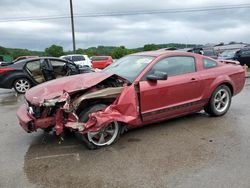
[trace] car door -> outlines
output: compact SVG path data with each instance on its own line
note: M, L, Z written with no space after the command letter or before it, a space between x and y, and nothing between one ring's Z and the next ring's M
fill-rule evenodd
M67 69L66 64L66 62L64 61L59 60L55 59L50 59L49 62L53 68L53 70L55 78L57 78L61 77L66 76L67 72L66 67Z
M28 73L37 83L41 83L45 82L45 80L44 76L40 67L41 61L40 63L40 59L35 60L29 61L28 61L25 66L24 69L25 67L25 69Z
M156 121L160 119L165 119L183 114L191 110L195 110L196 104L200 99L202 94L199 75L196 69L196 62L194 57L190 56L175 56L173 57L167 57L159 61L146 73L142 79L139 84L140 90L140 108L142 116L143 121ZM166 72L168 75L168 79L166 80L149 81L146 77L151 74L152 74L156 71Z

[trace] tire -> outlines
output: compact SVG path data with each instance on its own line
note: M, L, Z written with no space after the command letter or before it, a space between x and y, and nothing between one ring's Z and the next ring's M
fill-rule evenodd
M119 122L112 122L104 128L97 132L89 132L84 135L77 132L76 135L76 136L82 140L89 149L96 149L110 145L114 143L119 139L121 132L121 126ZM96 104L83 111L79 116L79 121L82 122L87 122L89 118L89 114L105 109L107 106L103 104Z
M31 88L31 83L28 79L24 78L19 78L15 80L13 84L13 87L17 93L22 94L27 93L25 92Z
M216 88L211 97L207 106L204 108L205 112L212 116L221 116L227 113L228 110L231 104L231 100L232 96L231 91L228 86L224 85L220 85L220 86Z

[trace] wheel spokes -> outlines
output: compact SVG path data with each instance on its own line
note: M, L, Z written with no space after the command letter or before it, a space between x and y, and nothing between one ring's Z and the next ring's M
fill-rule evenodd
M87 134L89 141L98 146L102 146L111 144L114 141L118 134L119 128L119 124L116 122L110 123L107 127L103 128L99 131L92 132L88 132Z
M106 130L106 134L107 133L112 136L115 132L115 130Z
M89 132L89 134L92 138L96 136L98 133L99 132Z
M104 133L101 133L101 135L98 142L99 144L103 144L105 141Z

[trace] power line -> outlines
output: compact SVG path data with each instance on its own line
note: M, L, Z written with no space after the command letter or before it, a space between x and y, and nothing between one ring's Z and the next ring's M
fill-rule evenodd
M246 9L250 8L250 4L240 4L236 5L228 5L218 6L200 7L188 8L176 9L172 9L152 10L135 11L121 12L110 12L96 13L78 14L74 14L74 17L82 18L95 17L102 17L123 16L132 16L137 15L164 14L185 13L193 12L212 11L226 10L241 9ZM53 15L49 16L30 17L14 18L4 18L0 19L0 22L9 22L24 21L43 20L47 20L66 19L71 18L70 16L66 15Z

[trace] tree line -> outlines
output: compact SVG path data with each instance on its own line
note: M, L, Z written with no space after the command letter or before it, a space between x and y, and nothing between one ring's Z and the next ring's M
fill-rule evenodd
M144 51L148 51L155 50L163 48L177 48L194 47L198 45L194 44L188 44L170 43L168 44L146 44L142 47L129 49L124 46L114 47L116 46L105 46L91 47L86 49L80 48L77 49L75 53L78 54L85 54L89 56L89 57L97 55L107 55L111 56L115 59L118 59L126 55L133 53ZM9 55L13 57L14 59L20 56L48 56L59 57L63 55L74 54L73 51L65 51L62 46L61 46L54 44L47 48L43 51L33 51L26 49L21 49L5 48L0 46L0 55Z

